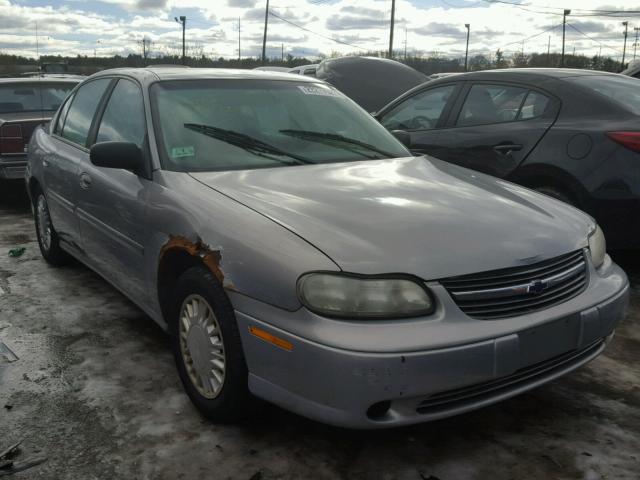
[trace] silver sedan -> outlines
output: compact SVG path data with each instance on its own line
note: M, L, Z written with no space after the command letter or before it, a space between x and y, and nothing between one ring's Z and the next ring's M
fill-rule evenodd
M169 332L178 372L188 395L204 415L216 422L232 422L252 412L258 397L308 417L335 425L364 428L404 425L446 417L502 400L563 375L601 354L628 302L628 280L606 253L603 234L591 218L566 204L521 187L427 157L415 157L373 118L332 87L315 79L271 72L170 68L105 70L78 85L47 127L37 129L30 142L27 178L42 256L52 265L61 265L71 255L98 272Z

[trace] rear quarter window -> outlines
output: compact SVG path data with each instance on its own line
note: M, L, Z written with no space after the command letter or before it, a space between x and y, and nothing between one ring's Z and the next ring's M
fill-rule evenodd
M636 115L640 115L640 84L636 79L622 76L596 75L591 76L572 77L565 79L569 82L580 86L599 96L604 97L609 100L617 106Z

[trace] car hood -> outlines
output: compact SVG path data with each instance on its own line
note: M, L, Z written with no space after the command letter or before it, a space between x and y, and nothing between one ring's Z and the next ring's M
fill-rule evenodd
M344 271L366 274L409 273L427 280L533 263L585 247L593 221L577 209L522 187L428 157L409 158L222 172L191 173L195 179L267 216L306 240L329 256Z

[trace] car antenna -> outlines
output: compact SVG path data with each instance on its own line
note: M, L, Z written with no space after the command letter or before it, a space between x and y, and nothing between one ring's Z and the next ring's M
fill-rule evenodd
M39 49L38 23L36 19L36 52L38 72L38 89L40 101L41 116L41 120L44 120L45 116L44 112L43 95L42 88L43 90L42 81L42 65L40 60ZM45 122L43 121L39 124L43 125Z

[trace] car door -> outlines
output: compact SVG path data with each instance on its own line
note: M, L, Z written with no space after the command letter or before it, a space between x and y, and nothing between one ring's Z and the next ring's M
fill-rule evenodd
M129 295L139 299L143 302L147 301L143 275L144 248L147 232L144 215L146 191L149 181L135 173L122 169L95 167L88 156L80 161L79 170L80 189L78 195L78 220L84 249L92 266ZM94 143L118 141L135 143L141 150L146 152L146 127L142 91L137 82L120 77L96 114L90 142Z
M79 234L76 216L77 197L79 188L78 179L78 168L83 158L88 157L86 143L92 119L100 101L110 83L109 79L100 79L85 83L64 104L58 116L52 134L52 147L46 154L43 161L44 188L52 221L61 240L76 250L80 250Z
M463 83L451 83L421 90L405 98L385 112L381 112L377 117L382 124L389 130L402 130L410 134L410 150L415 154L428 154L438 157L441 148L439 141L440 131Z
M441 159L502 178L506 177L518 167L553 124L559 110L559 101L550 95L524 85L501 84L502 83L474 83L466 87L450 116L438 139L440 150L437 155Z

